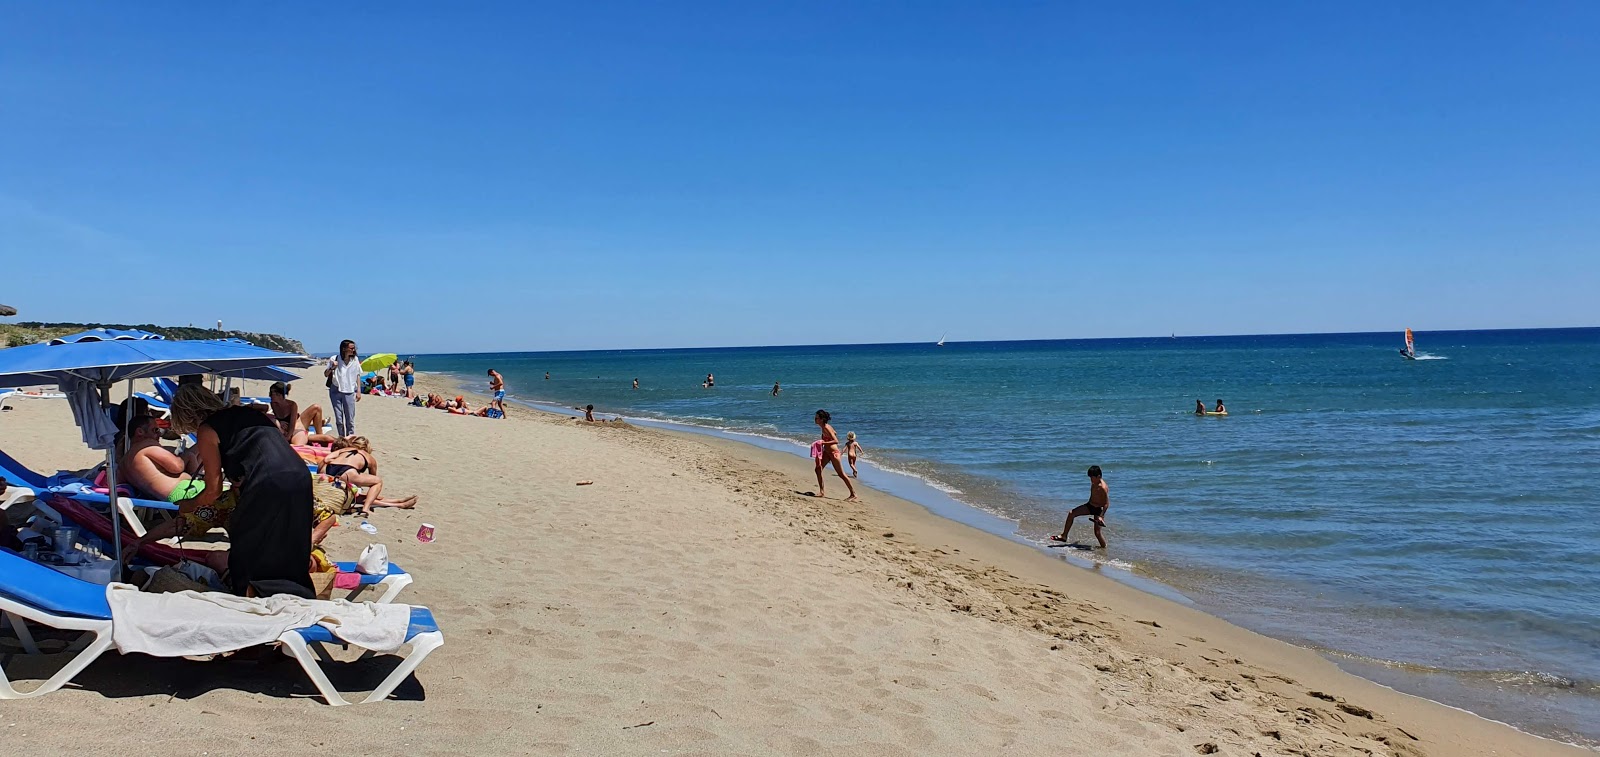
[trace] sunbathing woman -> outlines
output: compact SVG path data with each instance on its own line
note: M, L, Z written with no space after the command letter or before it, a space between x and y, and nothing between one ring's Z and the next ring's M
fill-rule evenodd
M302 413L296 403L288 399L289 385L284 382L276 382L269 389L269 408L274 420L287 440L293 445L317 444L328 445L337 440L336 436L320 433L324 419L319 405L312 404Z
M417 499L414 495L400 499L385 499L381 497L383 480L377 473L377 462L366 437L352 436L336 442L320 468L319 472L350 487L363 487L367 489L361 511L363 515L369 515L374 507L394 507L402 509L409 509L415 506Z

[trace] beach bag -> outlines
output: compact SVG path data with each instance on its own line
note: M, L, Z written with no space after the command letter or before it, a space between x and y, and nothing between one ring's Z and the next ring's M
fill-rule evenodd
M369 544L361 553L357 562L357 572L368 575L387 575L389 564L386 545L381 544Z
M354 493L334 483L325 476L313 475L314 510L320 515L314 520L319 524L322 519L321 513L336 515L346 514L353 507Z

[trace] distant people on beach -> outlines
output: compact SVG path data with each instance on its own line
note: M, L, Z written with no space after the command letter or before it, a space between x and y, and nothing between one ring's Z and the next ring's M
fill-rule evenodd
M401 372L405 388L405 397L410 400L414 395L413 389L414 385L414 366L412 360L408 360L404 362Z
M815 461L815 472L818 485L817 497L825 497L824 468L831 464L839 477L845 484L850 493L845 501L857 501L857 497L850 479L843 470L839 440L836 433L830 424L831 416L825 409L819 409L814 416L814 421L821 431L821 438L812 444L811 453Z
M852 431L847 433L845 450L852 478L858 477L857 468L857 461L863 452L861 445L857 441L856 433Z
M1203 401L1197 398L1196 403L1195 415L1205 415L1207 411Z
M355 434L355 409L361 387L361 369L354 340L345 339L340 343L338 354L328 362L324 372L329 393L331 407L338 436L347 436Z
M391 391L396 392L400 391L401 381L401 362L397 360L396 362L392 363L388 366L388 386Z
M505 385L502 376L494 368L487 371L492 398L490 406L502 413L504 412Z
M591 423L595 421L593 414L594 405L588 404L582 408L584 415L584 420Z
M772 391L771 396L775 397L779 395L781 391L781 387L780 383L775 381Z
M1104 516L1109 506L1108 487L1103 480L1100 466L1094 465L1088 468L1088 476L1090 480L1090 491L1089 500L1084 504L1076 507L1069 512L1062 533L1051 537L1055 541L1066 542L1074 520L1081 516L1088 516L1092 518L1094 534L1101 548L1106 548L1107 544L1101 531L1105 524Z

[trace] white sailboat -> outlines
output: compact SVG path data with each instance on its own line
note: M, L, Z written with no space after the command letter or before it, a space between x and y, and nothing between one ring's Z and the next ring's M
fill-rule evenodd
M942 347L945 346L945 341L947 334L941 336L940 340L936 341L936 346Z

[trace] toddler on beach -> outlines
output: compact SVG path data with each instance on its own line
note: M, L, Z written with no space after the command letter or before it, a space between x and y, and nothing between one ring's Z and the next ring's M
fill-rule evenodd
M852 478L858 477L857 470L857 460L862 454L862 448L857 442L855 432L847 432L847 442L845 451L847 456Z

